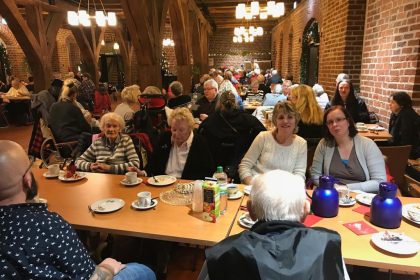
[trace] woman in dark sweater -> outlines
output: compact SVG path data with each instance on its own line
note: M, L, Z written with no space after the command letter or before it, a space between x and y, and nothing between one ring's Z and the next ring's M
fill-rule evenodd
M329 107L334 106L340 105L344 107L350 114L355 123L359 122L368 123L370 122L369 113L366 104L362 98L355 96L354 88L350 80L346 80L344 79L339 82L336 89L335 94L329 104L326 105L325 112Z
M390 105L391 115L389 125L389 131L392 137L389 141L389 145L412 145L412 148L410 156L411 159L416 159L420 157L420 116L412 109L412 101L409 95L405 92L396 92L390 95Z

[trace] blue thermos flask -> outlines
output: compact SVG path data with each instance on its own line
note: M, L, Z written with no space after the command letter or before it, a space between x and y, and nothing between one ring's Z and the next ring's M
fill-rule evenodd
M337 216L339 207L339 196L337 191L334 187L335 180L333 176L320 176L319 181L319 185L313 192L311 209L314 214L321 217L333 217Z
M384 182L379 184L379 194L373 198L370 210L371 217L370 218L371 223L379 227L392 229L395 228L399 228L401 223L402 217L402 205L400 200L396 196L398 187L394 183Z

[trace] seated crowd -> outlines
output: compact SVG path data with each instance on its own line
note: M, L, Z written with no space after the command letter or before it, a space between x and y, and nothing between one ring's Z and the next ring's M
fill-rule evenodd
M223 73L213 69L203 76L196 88L198 100L191 99L179 81L171 82L168 94L153 85L142 90L136 85L126 86L121 93L122 102L112 113L106 84L96 90L88 74L83 75L83 81L70 77L64 81L58 98L56 89L43 92L54 104L40 95L37 99L44 112L39 115L51 129L58 142L78 141L77 147L71 154L78 169L83 171L121 174L135 170L139 176L171 175L177 178L194 180L212 176L217 166L223 166L231 179L253 186L248 204L251 217L258 221L251 230L229 238L206 251L206 262L200 277L214 279L278 279L285 277L300 279L347 279L348 275L342 260L340 236L334 231L308 228L301 224L310 210L305 195L305 183L317 186L320 175L331 175L351 190L378 193L379 183L387 180L384 157L374 141L358 134L355 122L370 123L370 118L366 103L356 93L348 76L339 74L335 92L330 102L321 85L310 86L293 84L293 76L283 79L275 69L263 75L259 69L246 74L236 69L228 69ZM155 279L153 272L145 266L134 263L124 265L113 259L107 259L96 267L73 230L61 217L48 211L46 207L24 202L36 195L36 182L30 170L30 163L22 148L14 143L0 140L0 169L5 176L0 176L0 232L0 265L7 266L6 276L19 275L22 280L39 273L58 278L107 279ZM62 262L62 250L52 251L54 258L25 259L23 265L19 262L22 250L33 250L30 242L17 241L11 252L9 240L20 227L13 221L13 215L26 215L28 221L43 219L55 224L42 228L48 236L54 236L58 245L66 238L71 240L69 249L79 253L70 267ZM414 145L410 157L419 158L420 132L411 126L420 127L420 117L412 108L410 96L403 91L391 95L390 102L391 116L389 131L392 137L385 145ZM260 98L263 106L272 110L272 128L266 129L259 118L245 111L243 100L250 96ZM288 249L270 254L269 259L261 258L279 244ZM29 240L36 235L30 230L25 232L24 240ZM308 148L315 150L313 157L308 164ZM242 91L245 82L249 85L249 91ZM143 278L129 278L130 272ZM10 166L15 166L14 172L6 173ZM14 85L12 92L19 92L18 85ZM264 243L262 247L254 245L256 241ZM103 273L109 278L96 276ZM37 254L47 254L37 249ZM272 263L283 263L280 267Z

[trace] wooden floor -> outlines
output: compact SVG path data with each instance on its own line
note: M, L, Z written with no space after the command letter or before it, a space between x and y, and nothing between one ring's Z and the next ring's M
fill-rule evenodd
M166 280L178 280L197 279L200 270L204 261L204 250L181 245L178 245L173 248L168 266ZM387 279L400 280L419 280L420 274L414 275L408 275L403 273L399 274L394 272L392 278L388 278L388 272L382 272L372 269L355 269L349 268L349 272L352 279L360 279L383 280ZM17 127L11 126L9 128L0 128L0 140L11 140L20 144L27 151L28 146L32 129L32 126ZM194 258L196 259L195 266L195 271L193 271Z

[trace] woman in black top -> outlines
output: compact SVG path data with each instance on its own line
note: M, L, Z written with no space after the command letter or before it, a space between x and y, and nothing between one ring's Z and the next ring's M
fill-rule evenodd
M366 105L363 99L356 96L354 92L354 88L350 80L346 80L344 79L338 83L336 89L335 94L329 104L326 105L325 111L330 107L340 105L344 107L348 111L352 117L355 123L359 122L370 123L369 113Z
M388 141L390 145L412 145L412 148L410 156L411 159L416 159L420 157L420 116L412 109L412 101L409 95L405 92L402 91L391 94L390 101L390 105L391 115L389 125L389 131L392 136L392 138Z

